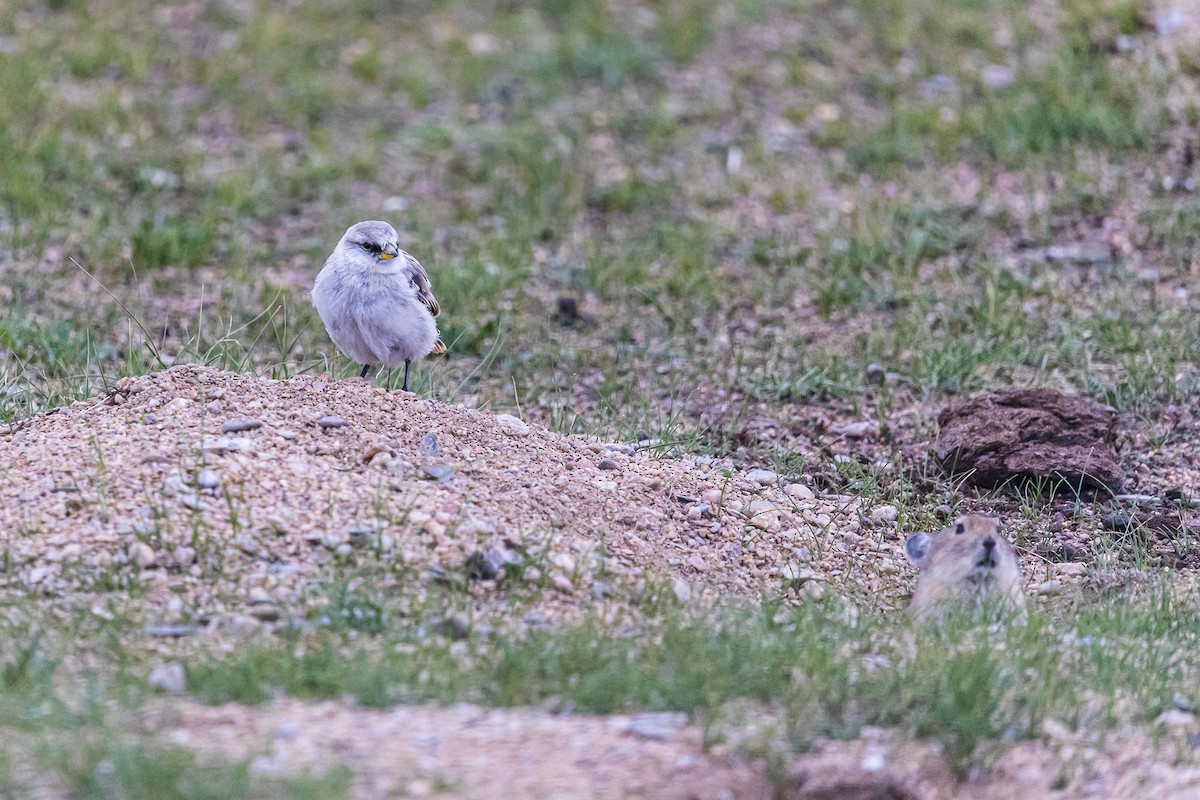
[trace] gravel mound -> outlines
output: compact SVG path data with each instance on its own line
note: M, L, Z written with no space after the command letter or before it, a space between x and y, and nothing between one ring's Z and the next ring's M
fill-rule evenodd
M654 450L557 434L508 416L427 401L360 381L306 376L283 381L183 365L147 377L122 379L105 395L27 421L0 436L0 537L10 566L0 578L7 592L88 601L127 597L157 624L182 624L235 615L269 621L291 614L309 615L322 600L310 588L327 567L369 567L386 580L417 574L424 580L462 579L487 589L503 578L541 589L546 610L576 609L665 585L683 603L705 596L818 595L831 588L880 600L902 594L910 572L901 568L900 538L887 515L864 518L855 497L823 496L762 469L745 472L724 461L658 457Z

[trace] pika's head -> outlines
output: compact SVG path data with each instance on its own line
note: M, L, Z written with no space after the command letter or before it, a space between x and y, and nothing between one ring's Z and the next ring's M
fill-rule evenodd
M908 559L921 570L912 603L914 611L921 617L939 610L950 610L956 607L970 609L988 604L999 606L1010 605L1016 610L1024 610L1022 581L1015 551L1004 536L998 519L979 515L965 515L955 520L949 527L935 533L917 532L906 537L905 550Z

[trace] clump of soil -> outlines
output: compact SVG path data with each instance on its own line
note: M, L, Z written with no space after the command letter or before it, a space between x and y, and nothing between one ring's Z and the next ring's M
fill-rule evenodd
M1119 492L1126 481L1112 445L1116 415L1113 409L1090 400L1044 389L1019 389L986 394L959 405L943 409L939 416L940 431L932 447L933 455L946 471L964 476L969 484L985 488L1033 480L1051 482L1060 481L1071 490L1087 489Z

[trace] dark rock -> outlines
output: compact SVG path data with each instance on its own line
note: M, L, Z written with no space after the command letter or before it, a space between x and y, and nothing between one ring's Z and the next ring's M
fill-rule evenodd
M1119 492L1125 480L1112 445L1115 410L1084 398L1067 396L1053 390L1024 389L995 392L943 410L939 415L940 432L931 452L947 472L966 476L967 483L990 489L1007 483L1034 480L1064 481L1063 490L1096 489Z
M1120 511L1105 515L1101 519L1102 525L1106 530L1124 532L1147 530L1171 536L1193 536L1196 532L1187 519L1181 517L1180 512L1160 513L1135 509L1131 511Z
M437 435L431 432L420 439L419 447L422 453L428 456L436 458L442 455Z
M461 641L467 639L470 634L470 620L464 615L451 615L435 621L431 627L433 632L454 641Z
M1057 546L1043 547L1036 548L1037 553L1051 563L1073 563L1083 560L1084 554L1078 546L1068 542L1064 542Z
M566 324L574 323L580 319L579 304L577 298L570 296L559 296L557 303L559 320Z

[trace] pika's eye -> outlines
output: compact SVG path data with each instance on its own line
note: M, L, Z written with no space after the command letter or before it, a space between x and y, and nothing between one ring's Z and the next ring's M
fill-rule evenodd
M963 534L965 531L965 526L963 522L959 522L955 524L954 531L955 534Z

